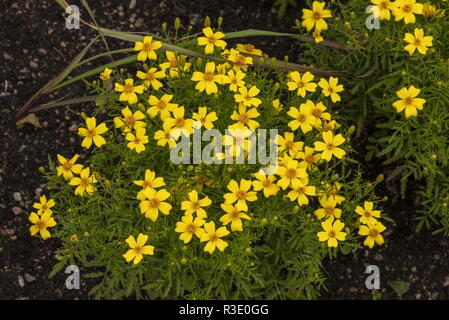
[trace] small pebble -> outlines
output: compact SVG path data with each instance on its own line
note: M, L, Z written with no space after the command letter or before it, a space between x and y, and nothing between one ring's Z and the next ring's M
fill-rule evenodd
M32 282L36 280L37 279L33 276L27 273L25 273L25 278L26 282Z
M22 197L20 192L15 192L13 195L14 200L18 202L22 201Z
M15 215L19 215L22 211L22 208L18 207L13 207L12 210Z
M23 277L20 275L18 277L18 282L20 287L23 288L25 286L25 282Z

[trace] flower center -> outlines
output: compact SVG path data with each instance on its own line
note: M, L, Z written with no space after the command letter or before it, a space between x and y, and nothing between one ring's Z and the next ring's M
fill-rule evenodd
M389 6L388 5L387 1L383 1L379 3L379 8L381 9L385 9Z
M231 215L233 219L234 220L239 219L240 212L238 211L233 211L231 214Z
M176 67L178 64L177 59L173 59L169 61L171 62L170 63L172 67Z
M179 128L183 128L185 124L185 120L182 118L177 118L175 124L176 127Z
M417 38L415 38L414 43L415 46L420 46L421 44L421 40Z
M95 129L89 129L87 132L87 137L92 137L96 135Z
M245 114L241 114L239 118L239 121L243 123L247 123L250 119L248 115L244 113Z
M147 80L152 81L156 79L155 74L153 72L149 72L148 74L147 72Z
M71 168L72 164L71 163L67 161L67 163L66 161L63 165L63 168L67 170Z
M308 155L305 157L305 161L309 163L313 163L314 159L313 155Z
M214 242L215 242L220 239L219 238L215 233L212 235L211 234L209 241Z
M407 105L411 105L413 101L413 98L411 97L406 97L404 100Z
M322 114L322 111L319 109L314 109L313 112L312 112L315 117L320 118Z
M44 229L45 227L45 222L44 222L40 220L36 223L36 226L40 229Z
M255 45L250 44L246 44L245 46L245 50L249 52L253 51L255 47L253 46Z
M133 249L136 254L141 254L143 250L143 248L141 246L137 245L133 248L135 249Z
M297 119L298 121L303 123L306 122L306 115L302 114L300 114Z
M143 47L143 51L148 52L152 50L152 44L150 43L144 43Z
M152 187L152 183L148 181L145 181L143 182L141 187L144 188L148 188Z
M321 13L318 11L314 11L312 17L313 15L313 19L315 20L317 20L321 19Z
M193 223L190 223L186 228L187 232L192 233L194 233L195 232L197 228L196 227Z
M80 186L81 186L85 187L89 185L89 181L88 178L81 178Z
M335 145L331 143L328 143L326 147L327 147L327 150L333 150L335 147Z
M131 124L135 122L135 120L134 116L130 115L125 118L125 122L128 122L126 123Z
M150 200L149 203L151 208L158 208L160 203L160 201L158 199L154 198Z
M196 209L200 208L200 206L198 202L192 202L191 206L192 204L192 209Z
M287 141L285 145L288 150L289 148L289 150L293 149L294 145L294 142L292 141Z
M267 187L271 185L271 181L269 179L265 179L267 180L264 180L263 185L265 187Z
M124 87L125 94L126 93L132 93L133 91L133 85L129 84L126 84Z
M305 84L303 81L301 81L297 82L298 89L299 88L304 88Z
M295 178L296 176L296 170L292 168L291 168L287 170L286 173L286 177L290 179Z
M161 110L165 109L167 106L167 102L163 100L161 100L157 103L157 107Z
M236 194L236 196L240 199L245 199L246 193L245 191L241 190L239 190Z
M365 211L364 214L365 217L371 217L371 212L367 211Z
M334 210L335 208L331 206L327 206L325 209L326 213L330 216L334 215Z
M369 233L369 236L374 238L375 237L379 234L378 230L376 229L371 229Z
M214 77L214 73L210 72L205 72L204 77L204 81L213 81Z
M335 238L336 234L333 230L331 231L329 231L328 234L330 238Z
M403 6L403 11L407 13L411 11L412 10L412 6L407 4Z

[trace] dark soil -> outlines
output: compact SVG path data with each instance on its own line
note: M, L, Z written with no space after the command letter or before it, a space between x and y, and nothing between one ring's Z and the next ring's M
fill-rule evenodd
M81 290L69 290L65 288L65 274L61 272L51 279L47 278L56 260L55 251L59 242L53 238L46 241L30 237L29 232L28 214L46 185L37 168L48 166L48 155L54 159L58 152L68 156L80 151L76 132L80 117L79 112L89 110L90 104L48 110L38 113L42 128L36 128L28 123L0 137L0 299L86 299L89 287L94 283L81 278ZM325 263L329 278L326 284L329 291L322 289L322 299L371 299L372 291L365 289L365 280L368 275L364 273L366 265L375 264L380 268L382 298L396 298L394 291L387 285L387 281L400 280L410 282L410 290L402 297L408 299L448 299L449 274L448 261L449 239L441 236L433 236L429 231L414 232L413 205L405 201L394 204L386 203L384 209L397 223L389 226L386 245L372 250L358 250L355 256L351 254ZM95 34L86 27L76 30L66 30L63 11L54 1L4 0L0 4L1 41L0 46L0 128L6 124L29 98L67 65ZM171 26L175 17L180 17L184 25L193 25L195 33L200 30L205 16L210 16L214 24L218 16L224 17L223 30L233 31L251 28L290 32L295 19L299 17L298 9L289 9L281 23L276 20L276 10L272 9L273 0L228 0L224 2L201 0L190 1L178 0L137 1L135 8L129 9L130 1L90 1L97 23L102 26L117 30L158 32L164 22ZM291 61L295 61L298 54L296 41L286 39L256 38L250 40L272 56L280 58L288 54ZM70 92L74 97L85 95L87 91L85 85L80 84L70 87ZM108 40L111 49L130 47L129 43ZM104 52L100 40L90 54ZM77 1L72 1L81 8L81 16L90 21L88 14ZM381 173L372 168L373 176ZM58 97L69 91L60 91ZM46 102L56 97L46 97Z

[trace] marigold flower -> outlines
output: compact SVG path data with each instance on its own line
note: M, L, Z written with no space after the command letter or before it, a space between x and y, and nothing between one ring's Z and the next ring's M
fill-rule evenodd
M137 185L142 187L142 190L138 193L136 198L139 200L145 200L145 195L142 191L149 189L155 189L160 187L165 186L164 178L162 177L156 177L156 173L155 172L148 169L147 168L145 172L145 176L144 180L136 180L132 182Z
M250 44L236 44L236 49L241 52L245 53L254 54L252 55L262 56L262 50L258 49L256 49L254 45Z
M217 249L223 252L228 245L228 243L219 238L227 236L230 232L225 227L221 227L215 230L215 224L213 221L204 224L205 232L201 235L200 242L208 241L204 249L205 252L209 252L211 255L215 251L216 247Z
M231 114L231 119L236 121L238 122L228 127L234 129L243 129L247 127L248 128L252 130L258 129L257 128L261 125L256 121L252 119L259 117L260 113L258 112L256 108L250 108L248 111L246 106L242 104L239 104L238 109L238 111L234 111L232 115Z
M321 219L325 217L334 218L335 218L339 219L341 215L342 211L341 209L337 208L336 209L337 204L336 200L334 198L330 197L326 198L325 196L318 200L322 208L318 209L314 212L318 219Z
M61 165L56 168L58 176L63 175L64 179L68 180L72 178L73 177L73 173L78 174L80 173L84 166L80 164L76 164L76 162L80 156L79 154L76 154L69 160L57 153L57 157L58 161Z
M49 199L47 202L47 199L45 195L44 195L40 197L40 202L36 203L33 204L33 208L37 209L37 214L40 215L47 212L50 214L52 214L53 213L51 209L55 204L55 202L53 199Z
M346 199L344 197L337 194L343 185L338 182L336 182L332 185L329 183L323 183L322 181L322 187L324 190L319 191L319 196L324 198L333 199L338 205Z
M143 189L143 193L147 200L143 200L139 203L139 207L142 214L145 214L145 217L153 221L156 221L158 217L159 211L167 216L172 208L170 203L163 201L170 197L170 193L167 190L163 189L157 191L151 188Z
M239 88L243 87L245 86L245 82L243 80L245 77L247 75L240 70L235 72L233 70L229 70L227 74L230 83L229 86L229 90L233 92L237 92Z
M302 76L299 72L295 71L289 73L289 76L292 81L287 82L288 90L293 91L297 90L297 95L302 97L306 97L307 92L315 92L317 85L316 83L311 82L314 78L313 74L309 72L305 72Z
M330 77L328 82L327 80L323 78L319 81L318 85L322 88L322 92L326 97L330 96L333 103L335 103L339 101L341 101L341 99L338 93L344 91L344 88L342 84L338 85L338 81L339 79L334 77ZM326 120L330 120L330 118Z
M312 170L315 164L320 160L321 156L318 152L318 154L314 154L315 150L316 149L306 146L305 145L304 152L301 151L297 153L296 154L295 158L299 159L303 159L304 160L300 162L300 166L302 167L306 167L308 170Z
M34 236L39 232L42 239L45 240L51 237L51 233L46 229L49 228L56 226L56 223L50 212L46 211L47 212L43 212L41 216L40 216L34 212L31 213L29 217L29 221L34 224L34 225L29 228L32 237L33 236Z
M132 132L127 133L126 137L124 138L128 141L130 141L127 145L128 149L134 150L138 153L139 153L145 150L145 146L149 141L148 136L146 136L146 130L143 128L137 128L135 134L131 133Z
M396 0L392 9L392 12L395 17L395 21L399 21L404 19L405 24L415 23L416 19L415 14L423 14L423 5L419 3L416 3L416 0Z
M207 213L206 212L202 207L206 207L212 204L212 202L207 196L203 197L205 198L199 199L197 190L192 190L192 191L188 193L189 199L181 202L181 210L185 210L185 215L192 215L194 212L199 218L203 219L207 217Z
M90 177L90 169L91 168L87 167L80 172L80 177L75 177L70 180L69 184L73 186L77 186L74 193L76 195L84 196L84 193L87 193L89 195L93 194L95 191L93 184L97 182L97 180L94 173Z
M152 87L156 91L163 87L163 83L158 80L159 79L165 78L166 75L165 72L156 68L151 68L146 72L138 71L136 75L138 78L144 80L144 85L148 88Z
M374 247L374 243L378 243L376 244L381 245L384 243L384 239L381 233L386 230L386 228L382 223L378 222L374 223L376 224L362 225L360 226L358 234L363 236L367 236L364 242L364 245L369 247L370 248Z
M157 145L164 147L164 146L168 144L169 149L172 149L176 144L175 140L171 137L171 130L172 128L169 123L164 122L163 125L163 130L159 130L155 132L154 137L155 140L157 140Z
M183 55L177 56L175 52L170 51L166 51L166 56L168 61L159 65L161 69L165 74L167 69L169 69L169 75L171 78L175 78L179 77L179 71L188 71L190 68L192 64L190 62L186 62L186 60L187 56Z
M119 101L127 102L130 104L134 104L138 102L138 99L137 94L142 94L144 90L144 86L140 85L136 86L134 86L134 80L132 79L126 79L125 81L125 85L122 85L118 83L115 83L115 87L114 90L121 93L119 97Z
M143 255L154 255L154 246L150 245L145 245L148 239L148 235L146 235L139 233L137 240L131 235L125 240L131 249L126 252L123 256L127 262L134 260L133 263L136 264L140 263L143 258Z
M276 112L280 112L283 108L283 105L281 104L279 99L274 99L272 102L272 106L275 108Z
M371 1L375 6L371 9L371 13L373 13L375 17L381 18L379 19L381 20L390 20L390 11L395 5L395 3L391 2L389 1L391 0L371 0Z
M276 137L275 143L280 146L278 150L280 154L284 151L287 151L290 156L293 157L301 150L302 150L304 143L301 141L294 142L294 133L292 132L286 132L285 131L284 136L279 135L279 133Z
M193 133L193 126L194 122L193 119L184 119L185 111L183 106L180 107L176 108L172 111L172 117L168 117L163 119L164 123L167 123L172 129L171 135L177 138L181 134L188 136Z
M96 123L96 119L93 117L86 117L86 124L87 128L78 128L78 135L85 137L82 142L81 146L87 149L91 148L92 142L98 147L100 147L106 143L106 140L100 135L104 133L109 130L103 122L97 126Z
M215 68L215 63L211 62L208 62L205 67L205 71L204 73L196 71L193 74L191 78L192 81L199 81L194 88L201 92L205 90L207 94L218 93L218 88L215 82L222 84L229 83L229 79L227 76L220 74L214 74Z
M305 168L299 166L299 162L290 158L287 160L286 167L279 167L277 173L281 178L276 182L284 191L288 187L292 185L293 181L296 181L302 179L307 179L308 175Z
M223 223L223 225L227 225L231 222L231 231L243 231L243 224L241 219L244 219L251 220L251 217L234 206L233 205L224 203L225 204L221 204L221 208L227 213L221 217L219 221Z
M170 112L174 110L178 107L178 104L170 103L173 97L173 95L164 94L160 99L153 95L151 95L148 101L151 107L147 109L147 112L153 119L159 112L161 120L163 120L166 118L170 117Z
M135 51L140 51L137 56L137 60L140 61L145 61L148 59L147 58L151 60L156 60L157 59L157 55L155 51L162 47L162 43L159 41L153 41L153 37L151 36L146 36L143 38L143 42L136 42L134 48Z
M423 4L423 14L427 17L433 17L437 12L436 8L432 5L428 3L424 3L426 4Z
M104 68L106 69L101 73L100 72L99 78L104 81L106 81L110 79L110 75L112 71L112 70L108 68Z
M420 98L416 98L420 93L420 89L416 88L412 84L409 88L405 87L396 92L397 96L402 100L397 101L393 103L393 106L399 114L401 112L405 109L405 116L410 117L417 116L417 110L422 110L424 104L427 100Z
M242 211L248 211L248 207L246 201L253 202L257 200L257 194L253 191L249 191L252 185L250 180L240 179L240 185L233 179L227 184L227 189L232 192L224 194L225 204L232 204L236 202L236 208Z
M227 59L228 61L235 62L232 66L233 70L238 71L242 70L246 71L248 69L248 65L252 65L254 60L250 57L240 54L240 52L234 49L231 49L228 54Z
M234 95L234 98L237 103L241 103L245 106L249 106L247 107L253 106L257 107L263 102L258 98L256 98L260 91L256 86L252 86L249 90L245 87L238 88L239 93Z
M292 189L287 195L288 198L292 201L298 200L297 201L299 206L305 205L309 205L309 200L306 196L316 196L316 188L313 186L309 186L308 184L308 180L307 178L305 179L292 181L291 185L291 189Z
M114 119L114 123L116 128L123 128L123 132L128 132L134 129L146 127L146 123L143 121L138 121L145 118L145 115L140 111L139 110L133 113L128 107L123 108L121 111L123 118L119 117L115 117Z
M214 122L218 119L216 115L216 112L212 112L208 113L207 111L207 107L198 107L198 112L193 113L192 118L197 121L194 125L195 128L199 129L204 126L205 129L211 129L214 127L213 122Z
M198 37L197 40L199 46L205 46L205 54L213 54L214 52L215 47L220 47L218 48L224 49L227 45L225 41L220 39L224 38L225 34L219 31L214 33L212 29L209 27L207 27L202 30L205 36L206 37Z
M306 27L307 31L310 31L315 26L316 30L327 30L328 26L324 19L332 17L331 11L324 9L325 5L325 2L314 1L312 5L312 10L308 9L302 9L303 14L302 19L303 19L302 24L303 27Z
M324 42L324 39L321 34L321 30L315 30L312 34L313 37L315 42L318 43L322 42L323 40Z
M433 37L431 36L424 36L424 32L423 29L417 28L415 28L414 33L414 35L410 33L406 33L404 38L403 40L409 44L404 47L404 49L411 55L415 52L416 48L420 54L426 54L429 46L431 46L434 44L432 43Z
M330 218L325 221L321 223L322 227L324 231L318 232L317 236L321 242L327 241L328 247L338 247L338 241L344 241L346 237L347 233L340 231L344 229L344 224L339 220L335 220L334 223L332 218Z
M249 129L245 127L244 128L238 129L229 128L228 131L229 134L225 134L222 139L222 143L225 147L225 154L217 154L218 159L222 159L225 157L240 157L241 153L246 151L249 152L253 146L252 142L248 139L253 133L253 131Z
M263 195L264 193L265 198L276 195L280 189L280 187L275 183L274 183L276 179L274 175L266 175L258 172L254 174L254 176L257 180L252 181L254 191L258 191L263 190Z
M300 105L299 111L296 107L291 107L287 113L291 117L295 119L287 123L291 130L295 131L300 127L303 133L305 134L313 129L312 127L315 123L315 119L312 115L313 107L309 104L304 104L304 103Z
M181 218L182 221L177 222L175 232L181 233L179 237L185 244L189 243L195 234L200 240L205 231L201 226L203 226L205 222L204 220L198 217L194 219L192 215L186 215Z
M376 224L377 221L376 218L380 218L380 215L381 211L379 210L373 210L373 202L367 201L365 201L364 204L364 208L363 208L359 206L356 207L355 212L361 216L360 218L360 222L364 224Z
M340 134L334 136L331 131L327 131L322 133L322 135L324 142L318 141L314 142L315 150L318 151L322 151L321 155L321 159L328 161L330 161L333 155L337 158L341 159L346 153L343 149L337 147L345 142L345 138Z

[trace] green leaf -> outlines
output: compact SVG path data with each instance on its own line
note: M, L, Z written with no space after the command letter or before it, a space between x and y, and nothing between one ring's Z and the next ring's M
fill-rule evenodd
M409 282L399 281L389 281L388 284L396 293L399 297L400 297L409 290L410 284Z

